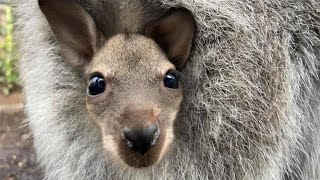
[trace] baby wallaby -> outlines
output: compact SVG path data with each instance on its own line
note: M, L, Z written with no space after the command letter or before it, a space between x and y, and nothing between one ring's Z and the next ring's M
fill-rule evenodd
M45 16L60 47L60 52L70 66L82 74L87 83L87 92L82 92L86 100L86 109L92 121L100 130L103 141L101 145L105 151L106 158L127 166L139 168L153 165L160 161L169 148L174 136L173 124L179 111L182 95L182 89L178 79L177 71L183 68L190 54L195 28L195 24L192 14L184 9L173 9L163 16L146 25L142 34L120 33L107 39L103 46L98 46L99 32L92 17L74 0L40 0L39 4L42 11Z

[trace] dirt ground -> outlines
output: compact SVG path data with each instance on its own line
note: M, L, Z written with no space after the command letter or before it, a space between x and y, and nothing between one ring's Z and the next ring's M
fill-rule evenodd
M42 179L40 172L35 162L35 156L34 151L32 145L32 138L27 127L23 124L25 124L25 117L22 111L21 104L21 99L22 99L20 94L15 94L8 98L0 95L0 179L7 180L35 180Z

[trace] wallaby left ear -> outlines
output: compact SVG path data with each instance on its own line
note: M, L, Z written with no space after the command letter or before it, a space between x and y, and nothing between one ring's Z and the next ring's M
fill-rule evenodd
M78 0L38 0L40 8L47 20L55 37L61 48L61 52L65 59L68 64L72 67L78 70L84 71L87 66L91 60L96 50L98 36L98 32L94 21L92 17L87 12L78 2Z
M145 35L155 40L162 49L167 55L170 61L175 65L177 69L181 69L185 64L190 54L193 39L195 31L195 23L194 19L192 15L188 10L182 9L171 9L166 15L151 23L146 27L145 31Z

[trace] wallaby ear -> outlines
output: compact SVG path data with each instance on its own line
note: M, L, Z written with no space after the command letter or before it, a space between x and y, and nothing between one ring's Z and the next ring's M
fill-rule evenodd
M155 40L162 49L167 55L169 59L176 67L176 68L181 69L185 64L190 54L194 34L195 30L195 22L191 12L184 9L174 9L169 11L166 15L151 23L146 27L145 31L145 35Z
M41 10L47 19L56 39L60 45L62 54L65 58L68 63L74 68L81 70L89 63L93 56L96 49L97 39L97 31L96 26L92 18L85 10L76 0L39 0L39 5Z

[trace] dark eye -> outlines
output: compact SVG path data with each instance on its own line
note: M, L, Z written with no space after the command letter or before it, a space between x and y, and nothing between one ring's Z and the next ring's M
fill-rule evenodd
M172 72L168 71L170 72L167 72L165 77L164 80L164 86L171 89L178 89L179 87L179 83L176 73Z
M100 75L93 75L90 79L88 89L88 94L91 95L97 95L104 92L105 90L105 85L104 78Z

